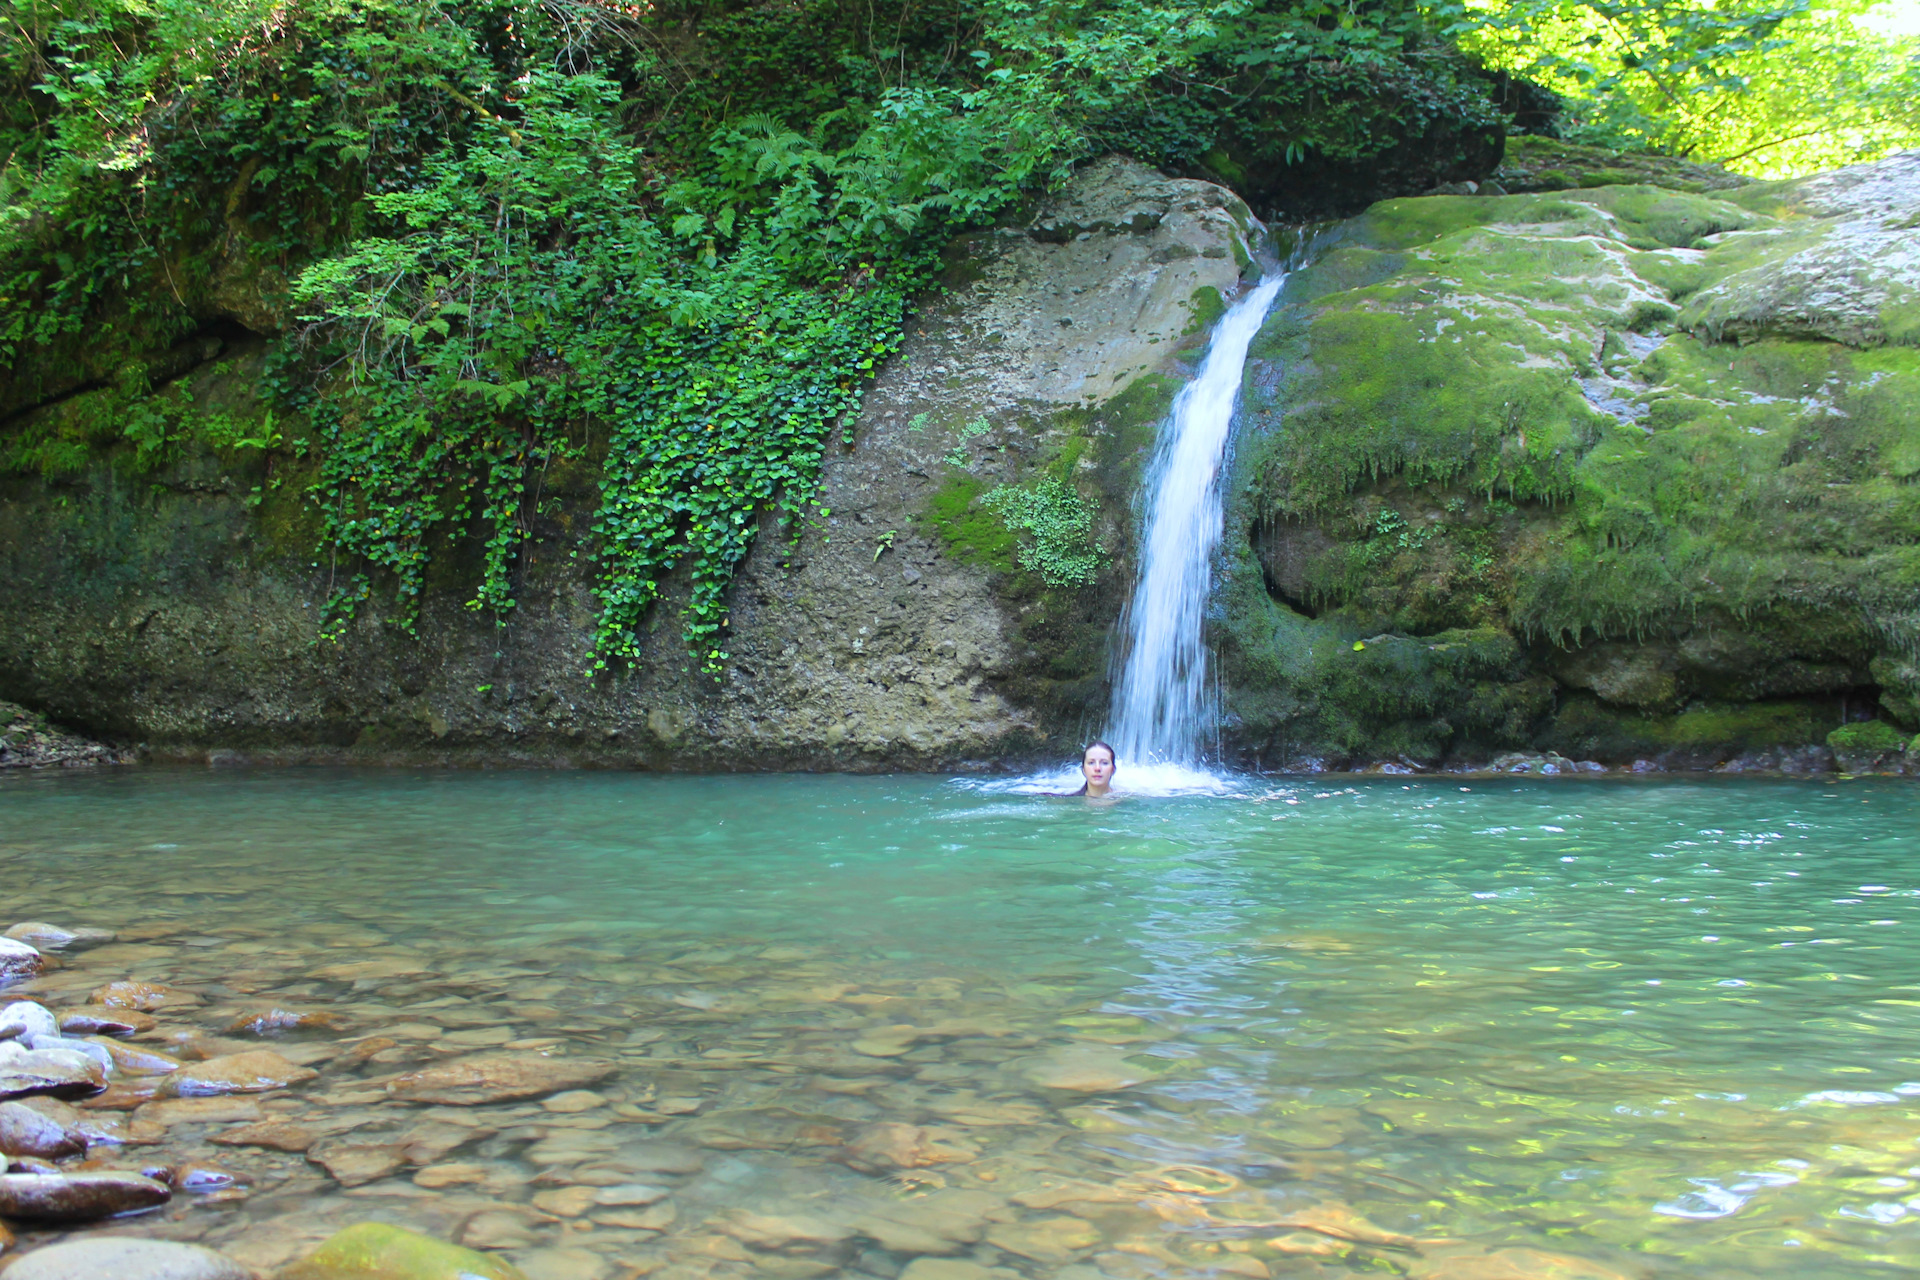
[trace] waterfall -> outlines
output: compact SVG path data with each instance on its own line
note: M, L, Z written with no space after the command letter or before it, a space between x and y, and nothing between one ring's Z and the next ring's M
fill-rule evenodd
M1143 766L1162 765L1191 769L1200 762L1202 736L1214 722L1213 700L1209 695L1203 621L1210 590L1212 560L1222 533L1223 513L1219 476L1241 385L1248 348L1285 281L1284 271L1272 271L1259 285L1234 302L1216 325L1198 374L1179 393L1163 426L1145 480L1138 583L1122 620L1123 664L1113 697L1110 736L1126 776Z

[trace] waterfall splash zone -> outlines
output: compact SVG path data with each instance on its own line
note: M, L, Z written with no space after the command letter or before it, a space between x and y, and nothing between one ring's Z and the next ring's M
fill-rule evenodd
M1286 270L1272 270L1258 285L1234 302L1217 324L1197 374L1178 394L1162 429L1145 480L1139 580L1120 624L1123 657L1111 707L1108 737L1116 752L1115 792L1159 796L1229 794L1244 785L1203 768L1200 741L1217 717L1208 688L1203 623L1223 521L1219 477L1239 396L1248 349L1287 280ZM985 787L1021 793L1071 792L1082 784L1077 765Z
M1138 786L1154 782L1180 790L1198 789L1201 737L1216 720L1208 689L1203 624L1223 521L1219 476L1239 395L1248 348L1287 279L1286 271L1274 271L1228 309L1216 327L1199 372L1177 395L1146 475L1139 580L1122 621L1124 657L1112 704L1110 740L1129 779Z

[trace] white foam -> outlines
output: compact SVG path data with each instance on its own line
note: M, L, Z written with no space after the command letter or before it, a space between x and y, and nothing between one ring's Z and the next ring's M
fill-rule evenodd
M1112 783L1114 795L1153 797L1182 796L1222 796L1245 792L1252 781L1232 774L1216 773L1191 765L1158 762L1131 766L1124 764L1117 770ZM1025 794L1058 794L1078 791L1084 780L1077 764L1015 778L979 779L955 779L960 784L985 792Z

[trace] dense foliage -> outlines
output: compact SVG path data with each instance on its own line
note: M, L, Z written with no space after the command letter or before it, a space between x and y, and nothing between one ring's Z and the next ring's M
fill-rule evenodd
M1397 145L1505 128L1492 82L1443 39L1472 25L1465 8L1406 0L946 0L621 3L579 0L0 0L0 356L14 371L4 408L27 408L77 387L71 369L112 357L93 382L122 388L109 424L151 466L184 431L219 429L228 444L273 447L272 425L251 432L143 401L159 353L237 308L280 339L270 385L304 425L311 497L332 548L358 566L329 608L336 627L376 590L394 592L410 627L434 546L478 532L486 551L470 607L506 616L544 472L563 457L599 466L600 660L635 654L647 610L672 572L690 575L685 635L708 670L724 661L725 585L762 523L804 520L822 462L953 230L994 218L1082 155L1108 147L1228 176L1366 168ZM76 443L17 437L0 465L77 469ZM1080 528L1068 494L1009 515L1041 533ZM1765 31L1734 53L1770 53Z
M1873 158L1920 143L1920 37L1890 37L1864 21L1883 0L1480 0L1455 29L1489 63L1532 78L1564 94L1569 107L1558 130L1573 140L1627 148L1647 147L1766 176L1784 177Z
M1232 0L1106 0L1040 9L1012 1L877 8L818 0L776 5L620 6L600 0L302 0L11 0L5 51L5 243L0 245L0 352L26 375L111 328L131 355L193 332L235 278L272 304L291 340L276 361L275 386L307 418L317 471L310 489L333 547L364 567L332 602L335 625L382 583L397 593L409 626L435 543L477 527L487 548L470 607L505 614L540 475L558 458L590 456L601 464L601 659L635 653L645 610L677 567L692 575L686 634L708 668L724 660L725 585L764 517L801 519L834 431L849 421L866 376L898 343L904 309L951 230L990 218L1081 153L1128 139L1127 113L1145 85L1191 84L1202 59L1253 41L1261 67L1346 56L1361 77L1428 37L1412 5L1389 0L1342 12L1305 0L1255 10ZM1362 150L1364 129L1348 122L1294 144ZM142 458L153 459L178 415L149 432Z

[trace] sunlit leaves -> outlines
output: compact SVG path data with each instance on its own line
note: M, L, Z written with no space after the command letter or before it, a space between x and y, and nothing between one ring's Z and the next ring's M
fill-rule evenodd
M1569 136L1603 145L1649 146L1707 161L1727 163L1767 176L1782 176L1870 158L1920 142L1920 40L1878 37L1855 22L1872 0L1721 0L1717 3L1682 3L1677 0L1481 0L1457 24L1454 31L1487 60L1539 80L1570 98Z

